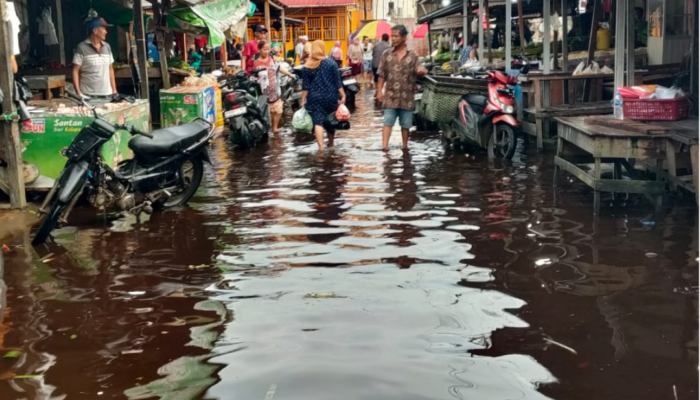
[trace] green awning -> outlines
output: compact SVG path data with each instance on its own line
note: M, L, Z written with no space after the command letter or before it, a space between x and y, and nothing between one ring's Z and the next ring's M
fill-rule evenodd
M173 20L172 23L178 25L181 29L206 27L209 33L209 42L214 47L220 46L224 44L228 33L230 37L236 25L247 16L250 9L250 4L248 0L215 0L187 6L179 6L170 10L169 13ZM169 18L168 25L172 24Z

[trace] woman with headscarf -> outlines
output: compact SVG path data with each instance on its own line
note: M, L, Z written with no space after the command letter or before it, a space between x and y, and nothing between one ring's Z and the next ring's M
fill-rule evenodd
M351 70L353 76L359 75L362 71L363 53L359 38L355 38L352 43L349 47L347 56Z
M337 65L331 58L327 57L325 43L319 39L312 43L310 55L306 61L302 74L302 95L301 104L311 116L314 126L314 133L320 150L324 150L323 137L324 129L323 124L329 114L335 112L340 104L345 103L345 93L343 89ZM328 146L333 147L335 131L328 130Z
M340 41L335 41L335 45L329 54L329 55L337 64L340 69L342 67L343 59L343 55Z

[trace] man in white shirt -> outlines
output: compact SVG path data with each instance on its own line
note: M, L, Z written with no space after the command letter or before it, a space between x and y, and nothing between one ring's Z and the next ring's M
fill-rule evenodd
M303 35L299 37L299 41L296 46L295 49L295 53L298 60L300 64L304 63L303 57L304 47L308 41L308 36L304 35Z

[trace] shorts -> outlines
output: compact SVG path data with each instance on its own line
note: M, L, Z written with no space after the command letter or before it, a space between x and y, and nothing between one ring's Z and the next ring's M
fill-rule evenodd
M364 72L368 72L372 70L372 65L371 67L372 61L373 60L363 60L363 70Z
M399 124L402 129L410 129L413 125L413 111L409 110L397 109L384 109L384 118L383 125L393 127L395 124L398 117L399 121Z
M278 99L277 101L268 104L269 106L269 110L270 114L282 114L283 112L283 103L281 99Z

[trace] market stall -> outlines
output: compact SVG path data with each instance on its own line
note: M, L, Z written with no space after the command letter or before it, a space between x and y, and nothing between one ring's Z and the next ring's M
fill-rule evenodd
M78 132L95 118L90 110L75 105L69 100L32 101L29 105L32 119L20 126L20 139L25 167L25 182L28 190L48 190L59 175L66 161L61 152L68 147ZM150 116L148 100L137 100L133 103L125 102L120 103L94 102L99 116L113 123L132 125L141 130L150 131ZM102 147L102 157L110 167L114 167L121 161L131 156L128 146L130 135L127 131L120 131Z

